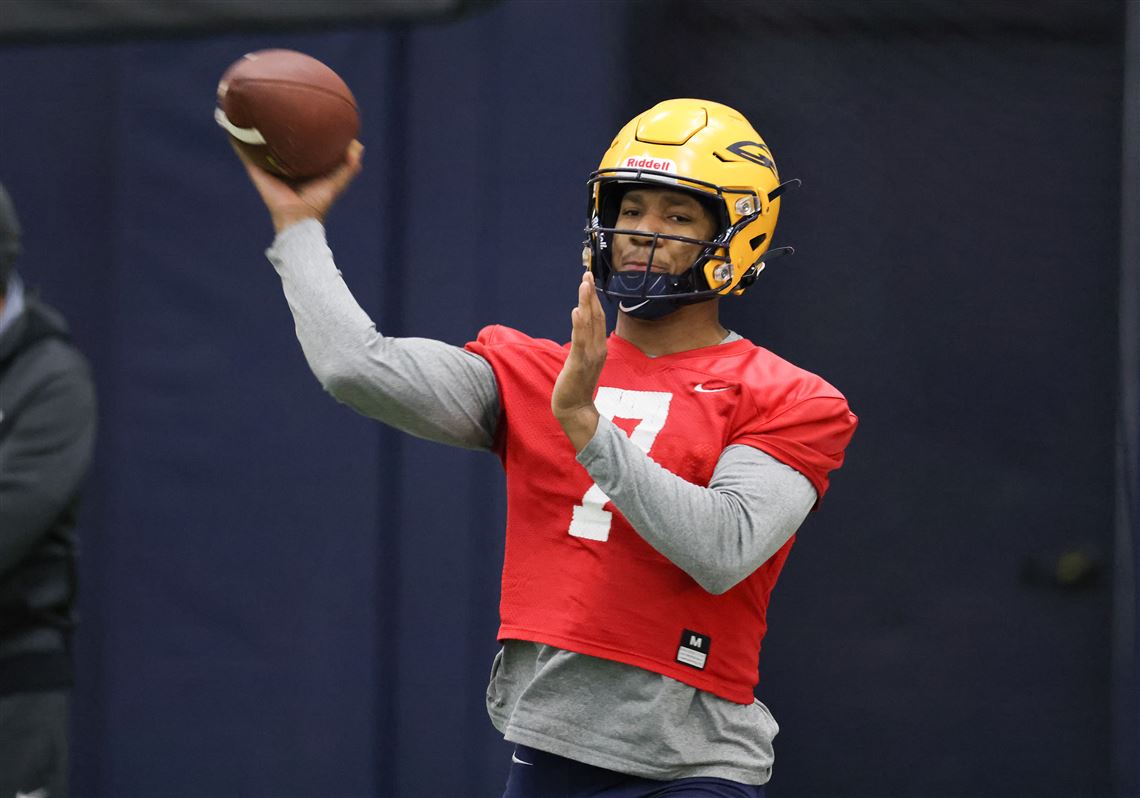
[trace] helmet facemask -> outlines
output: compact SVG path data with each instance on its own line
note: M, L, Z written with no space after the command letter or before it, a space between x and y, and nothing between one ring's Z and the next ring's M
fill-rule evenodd
M711 259L724 260L724 250L718 239L725 226L725 220L715 203L697 191L684 191L696 199L713 220L715 234L707 240L666 233L650 233L643 230L626 229L619 226L618 218L624 195L636 188L678 188L647 180L608 179L596 175L598 196L598 212L591 220L586 246L591 250L594 276L598 287L607 298L618 301L620 310L639 318L658 318L682 306L713 298L700 267ZM700 247L692 263L683 273L666 273L653 270L654 260L664 239ZM618 234L647 241L647 264L642 268L621 270L613 264L614 239Z
M765 203L752 191L725 189L710 184L691 189L669 173L640 170L635 178L626 170L598 170L589 180L591 208L596 208L585 231L584 265L592 270L598 289L628 315L644 319L660 318L684 306L710 300L733 293L739 293L752 282L765 264L761 261L753 264L737 279L729 255L731 240L767 210ZM624 194L636 188L668 189L683 192L695 198L713 219L715 232L711 238L701 239L666 233L655 233L618 227L618 215ZM701 247L691 265L678 275L651 271L660 240L672 240ZM621 271L614 267L611 256L615 235L651 239L645 268ZM754 209L730 226L727 202L734 202L738 209ZM768 234L762 232L752 245L753 250L762 245ZM779 256L790 247L767 253L768 258ZM683 180L695 184L700 181Z

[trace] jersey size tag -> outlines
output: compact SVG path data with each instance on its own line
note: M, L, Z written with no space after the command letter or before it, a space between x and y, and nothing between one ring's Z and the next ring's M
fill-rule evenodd
M685 629L682 634L676 660L681 663L697 669L704 669L711 644L711 637Z

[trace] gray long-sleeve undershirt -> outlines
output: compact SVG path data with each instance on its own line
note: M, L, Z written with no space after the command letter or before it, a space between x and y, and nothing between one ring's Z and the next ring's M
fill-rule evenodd
M745 708L648 671L534 644L509 642L497 662L488 698L489 714L508 739L602 766L653 778L713 775L751 783L766 782L775 724L760 704ZM282 231L267 254L280 276L302 348L315 375L329 393L358 412L422 438L471 449L491 449L499 416L498 388L490 363L467 350L429 339L384 337L356 302L337 269L320 223L306 220ZM757 449L731 445L721 454L708 488L689 483L653 462L616 426L603 418L594 436L577 459L641 536L711 593L723 592L750 574L784 544L814 505L816 492L805 476ZM572 709L584 702L609 708L592 733ZM643 720L646 711L672 720L650 730ZM741 723L744 710L750 710L749 723Z

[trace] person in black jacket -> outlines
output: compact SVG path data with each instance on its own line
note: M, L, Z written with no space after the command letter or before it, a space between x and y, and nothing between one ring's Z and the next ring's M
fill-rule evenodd
M62 316L26 293L13 265L20 248L20 228L8 193L0 185L0 797L60 798L67 794L69 697L72 678L70 643L76 587L74 528L80 488L91 462L95 432L95 396L88 364L71 342Z

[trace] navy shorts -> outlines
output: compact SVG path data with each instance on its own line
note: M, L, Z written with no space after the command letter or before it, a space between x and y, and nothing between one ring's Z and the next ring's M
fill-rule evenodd
M518 744L514 752L506 788L502 798L653 798L764 798L764 788L719 778L699 777L662 781L636 777L588 765Z

